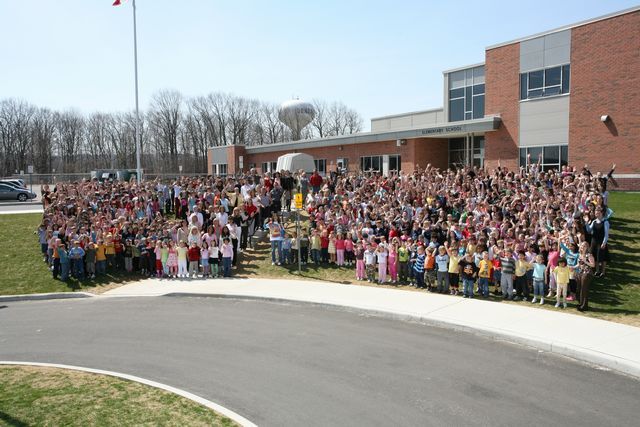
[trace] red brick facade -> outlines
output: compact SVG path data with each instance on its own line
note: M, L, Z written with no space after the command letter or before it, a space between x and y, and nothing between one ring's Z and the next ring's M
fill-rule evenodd
M571 48L571 59L569 155L570 163L579 166L586 163L594 171L608 171L612 163L617 163L616 172L622 174L640 174L640 11L593 23L572 29ZM634 180L620 180L621 185L633 188ZM610 119L604 123L600 120L602 115L609 115ZM637 190L638 179L634 179Z
M515 43L486 51L485 74L485 115L500 115L502 122L501 126L498 130L485 133L485 168L495 168L500 159L502 165L511 168L517 168L519 155L518 143L519 135L519 97L520 43Z

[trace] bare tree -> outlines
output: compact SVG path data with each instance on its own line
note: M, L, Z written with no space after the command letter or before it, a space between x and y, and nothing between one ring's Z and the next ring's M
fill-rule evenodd
M314 106L315 112L315 116L312 122L311 121L311 126L315 129L316 133L319 138L324 138L327 134L328 130L330 126L329 119L329 109L325 100L315 99L312 102Z
M181 118L182 96L179 92L165 90L155 94L152 98L148 114L150 137L153 141L153 144L165 160L165 165L167 162L170 170L178 170L178 136L181 123Z

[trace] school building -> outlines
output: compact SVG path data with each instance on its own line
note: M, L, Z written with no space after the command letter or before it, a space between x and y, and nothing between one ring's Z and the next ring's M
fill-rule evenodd
M208 154L209 174L233 174L253 167L262 172L274 170L277 158L286 153L301 152L313 155L318 171L325 172L341 168L351 170L376 170L385 174L395 170L410 172L429 163L441 169L466 163L493 169L500 160L502 165L515 168L526 163L528 153L534 162L541 153L544 169L557 168L567 163L581 167L587 163L592 171L608 172L612 162L617 164L615 176L622 189L640 189L640 6L537 34L487 47L485 51L485 62L443 71L443 107L371 119L371 132L258 146L236 145L210 148Z

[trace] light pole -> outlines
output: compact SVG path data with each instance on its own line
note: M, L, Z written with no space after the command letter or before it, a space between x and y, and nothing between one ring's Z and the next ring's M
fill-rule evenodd
M133 14L134 42L134 56L135 78L135 93L136 115L135 133L136 143L136 164L137 180L138 184L142 182L141 154L141 145L140 122L139 107L138 84L138 72L137 49L137 37L136 14L136 1L132 0Z

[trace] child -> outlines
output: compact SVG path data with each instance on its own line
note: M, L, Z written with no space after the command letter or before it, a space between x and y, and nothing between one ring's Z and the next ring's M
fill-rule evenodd
M213 239L211 242L211 246L208 248L209 258L209 265L211 277L217 278L219 273L218 271L219 261L219 248L217 245L217 239Z
M286 260L289 263L293 264L297 264L298 262L298 250L299 246L298 237L296 232L292 232L291 243L291 254L290 259Z
M479 261L478 278L479 293L486 299L489 295L489 281L493 269L493 265L489 258L489 253L485 250L482 254L482 259Z
M173 243L174 242L169 242L168 255L167 260L167 264L169 271L169 277L173 277L173 278L177 277L178 273L178 258L177 251Z
M376 254L373 245L369 244L363 255L364 255L365 266L368 282L374 282L375 278L376 258Z
M309 246L309 239L306 233L302 231L300 241L300 251L301 263L302 265L306 265L308 260Z
M221 252L223 264L223 277L231 277L231 266L233 254L233 248L228 237L223 238L223 243L221 247Z
M156 244L154 251L155 255L155 264L156 276L157 278L161 278L163 274L162 255L162 243L159 241L157 241Z
M365 272L364 251L363 246L359 244L355 246L356 271L356 280L365 280Z
M457 247L454 243L449 249L445 241L445 247L447 247L447 251L449 256L449 266L448 270L449 276L449 281L451 288L450 295L458 295L459 285L459 262L461 258Z
M329 236L329 239L327 248L327 252L329 256L329 262L333 264L336 264L336 253L337 255L336 241L337 241L335 233L331 232Z
M321 259L323 264L327 264L329 261L329 253L328 248L329 250L330 239L328 234L326 230L324 231L323 231L320 237L320 245Z
M560 307L561 298L562 300L563 309L568 307L566 302L568 285L569 285L570 275L571 272L569 267L567 266L567 262L565 258L560 258L558 261L558 266L553 269L553 274L555 275L556 287L557 287L556 300L557 301L555 305L556 308Z
M178 270L177 277L187 277L188 274L187 269L187 261L188 249L186 245L185 241L181 241L177 249L178 265Z
M72 271L75 278L84 280L84 262L83 260L85 253L78 240L73 241L73 247L68 251L68 255L71 260L72 264Z
M286 265L290 262L291 258L292 241L291 236L287 233L285 233L284 238L282 242L283 257L282 264Z
M338 266L343 266L345 263L345 246L346 248L345 240L342 234L340 232L335 240L336 262Z
M67 252L63 243L59 243L57 249L61 272L60 275L61 280L65 282L69 279L69 257Z
M436 279L437 283L437 289L439 293L447 293L449 290L449 283L448 268L449 258L446 249L443 245L438 248L438 255L434 258L437 265Z
M543 256L541 254L537 255L533 264L533 282L534 296L531 302L536 303L538 297L540 297L540 305L544 305L544 279L545 275L546 267Z
M428 288L432 293L436 291L435 275L436 277L435 268L435 247L429 246L426 251L425 270L425 277Z
M202 246L200 252L200 260L203 270L203 278L204 278L208 277L210 273L209 260L209 250L208 245L207 243L203 241Z
M503 299L514 299L513 290L513 283L515 268L515 261L512 255L512 250L508 248L504 250L503 255L500 259L500 263L501 279L500 286L502 290L503 295Z
M397 251L398 241L394 237L394 242L390 246L388 256L388 263L389 273L391 277L391 283L396 284L398 280Z
M200 250L195 242L193 242L188 250L187 255L189 263L188 266L188 278L197 278L198 270L199 270Z
M416 288L420 289L424 288L424 268L426 256L425 253L424 246L420 245L417 249L417 252L414 259L413 266L414 276L416 280Z
M125 270L130 274L133 270L133 254L132 241L128 238L125 243L124 252L124 258Z
M527 276L526 278L527 271L532 269L533 267L530 263L526 261L526 256L524 251L520 251L518 254L518 258L515 265L515 275L516 299L521 298L522 301L528 300L529 294L529 288L527 282Z
M96 248L95 244L91 242L86 248L85 255L86 270L88 275L90 279L95 279L96 263Z
M399 279L401 283L406 283L408 278L409 250L404 244L400 244L397 250L397 256L399 268Z
M458 262L459 268L459 274L463 281L463 298L473 298L474 294L474 285L475 279L477 272L477 268L474 261L473 255L471 252L467 252L463 258L463 259Z
M353 238L351 233L347 233L347 236L345 240L344 239L345 245L345 260L347 265L349 266L353 265L354 261L354 247Z
M162 243L161 253L160 257L163 269L163 275L168 277L169 273L169 267L168 265L169 249L167 244L166 241Z
M311 258L315 265L319 265L320 261L321 243L321 238L317 230L314 230L312 234L311 241Z
M380 243L376 249L376 253L378 264L378 284L384 284L387 280L387 262L388 254L385 243Z

